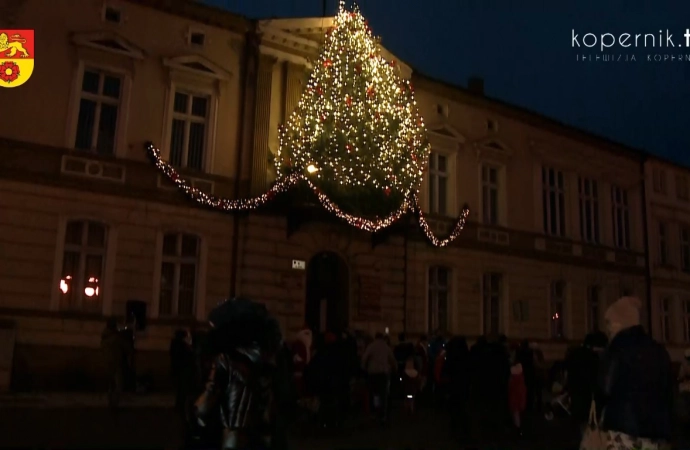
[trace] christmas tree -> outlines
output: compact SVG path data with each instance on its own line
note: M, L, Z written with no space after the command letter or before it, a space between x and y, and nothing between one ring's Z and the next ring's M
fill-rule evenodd
M275 162L279 178L298 172L304 175L344 211L362 216L378 216L387 214L400 208L404 199L417 192L428 159L429 149L423 120L418 111L411 84L403 78L394 61L388 62L382 57L379 45L369 29L364 18L356 8L353 12L347 11L342 3L332 29L327 32L324 45L299 103L280 133L280 148Z

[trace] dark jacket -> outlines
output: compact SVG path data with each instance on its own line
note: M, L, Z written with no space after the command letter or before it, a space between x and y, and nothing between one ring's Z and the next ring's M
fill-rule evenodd
M598 395L596 388L600 362L599 355L592 349L583 345L570 350L566 357L565 363L567 374L567 389L571 396L571 412L574 417L582 422L587 421L593 395ZM601 402L597 396L597 406L600 407Z
M619 431L634 437L664 440L670 440L672 436L673 389L670 358L664 347L654 341L640 325L620 331L612 340L604 355L600 379L600 384L604 397L603 427L608 430Z

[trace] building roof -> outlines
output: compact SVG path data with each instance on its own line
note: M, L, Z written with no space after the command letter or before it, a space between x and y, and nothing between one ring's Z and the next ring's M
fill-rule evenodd
M622 144L611 139L564 123L526 108L478 93L458 84L436 78L412 67L412 82L418 87L426 87L435 91L451 100L484 108L535 127L544 129L584 143L602 148L622 156L639 160L653 159L678 166L679 164L641 149ZM328 18L315 18L254 20L221 8L210 6L194 0L128 0L129 2L145 6L200 22L241 33L245 33L262 23L280 24L286 28L297 25L301 22L314 24L313 29L319 28L328 22Z

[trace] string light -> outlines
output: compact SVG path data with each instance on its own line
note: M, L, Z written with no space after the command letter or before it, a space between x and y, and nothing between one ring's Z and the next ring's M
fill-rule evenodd
M204 206L227 212L253 210L273 200L276 195L303 183L309 186L325 209L350 225L369 232L376 232L387 228L409 211L417 215L420 227L431 244L437 247L445 247L456 239L464 227L470 209L464 207L450 235L444 239L438 239L433 233L420 207L418 191L430 153L423 120L416 105L411 84L400 76L399 69L394 63L389 64L380 54L380 48L359 11L347 12L342 1L334 26L327 34L326 41L302 98L285 126L280 128L280 146L275 162L279 178L268 191L256 197L241 199L220 198L200 191L182 178L174 167L160 157L162 152L151 143L146 144L147 153L157 168L191 199ZM335 183L347 190L379 188L387 198L401 199L401 205L383 217L366 218L344 211L321 189L322 182Z

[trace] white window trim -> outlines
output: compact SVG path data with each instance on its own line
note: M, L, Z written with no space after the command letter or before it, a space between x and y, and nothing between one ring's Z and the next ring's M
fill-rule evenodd
M154 261L153 282L151 305L149 309L149 316L154 319L160 318L160 297L163 256L163 250L164 236L169 233L182 234L191 234L197 236L199 240L199 252L197 268L196 292L195 293L194 316L199 321L206 321L206 301L208 265L208 245L207 240L201 232L173 228L158 231L156 238L156 244ZM175 319L174 315L171 319Z
M78 124L80 102L82 98L82 86L85 69L92 69L121 76L123 81L122 83L120 100L118 108L117 125L114 148L114 157L118 158L122 158L126 157L127 151L127 134L132 84L133 73L126 69L96 62L79 59L73 80L72 91L70 99L70 106L68 112L68 124L65 142L65 146L71 149L75 149L76 136ZM73 150L81 153L89 154L89 151Z
M456 173L457 153L450 149L444 148L432 147L432 152L446 157L447 167L446 171L447 177L446 210L446 217L456 217L459 212L459 208L457 204ZM423 198L423 204L427 212L431 213L432 207L430 200L430 185L432 172L429 166L427 166L427 173L423 180L422 186Z
M170 157L170 151L172 127L173 119L175 115L174 106L175 92L180 91L192 95L206 96L209 100L204 152L202 167L203 173L211 173L213 169L213 163L215 155L217 131L217 120L219 101L218 91L213 86L203 85L194 85L188 83L171 80L168 89L164 117L164 133L161 139L162 144L162 154L164 159L169 161Z
M490 225L484 221L484 192L483 169L486 166L497 170L497 210L498 214L496 226L506 226L507 222L507 194L506 187L507 181L505 164L499 163L492 160L485 159L480 162L478 175L479 193L479 198L478 205L479 215L478 217L481 224Z
M118 228L110 223L99 218L87 215L61 216L58 225L57 240L55 250L54 260L53 281L51 285L50 311L60 311L60 296L59 287L62 274L62 267L65 248L66 228L69 221L91 221L101 223L106 226L106 239L105 254L103 272L104 281L103 285L102 308L102 316L112 316L113 291L115 267L117 250Z

